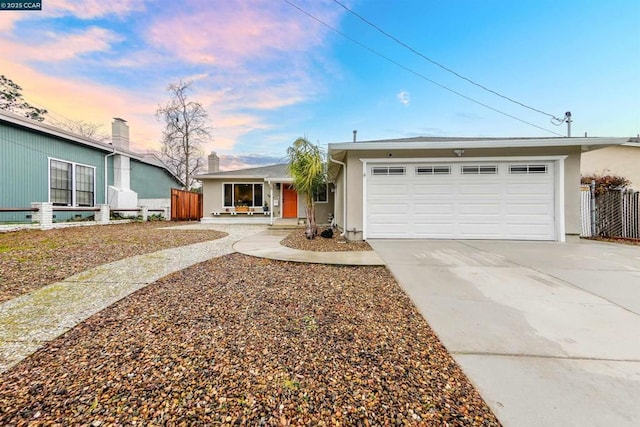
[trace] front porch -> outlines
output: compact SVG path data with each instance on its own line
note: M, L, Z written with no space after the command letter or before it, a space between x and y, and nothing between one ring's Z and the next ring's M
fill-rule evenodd
M271 225L275 228L297 228L305 225L306 219L304 218L273 218L273 224L271 224L271 219L269 216L257 215L222 215L218 216L203 217L199 221L203 224L262 224Z

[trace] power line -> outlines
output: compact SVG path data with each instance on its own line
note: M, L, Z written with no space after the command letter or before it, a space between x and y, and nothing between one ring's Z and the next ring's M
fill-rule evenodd
M559 136L565 136L558 133L534 124L524 120L474 99L435 81L416 71L396 61L355 39L326 23L300 7L288 0L282 0L286 3L317 22L349 40L353 43L370 52L401 68L410 73L441 88L461 97L467 100L510 118L544 131Z
M558 118L554 115L530 106L504 95L470 79L445 66L423 54L409 45L405 43L356 12L350 9L338 0L332 0L347 11L378 31L384 35L427 61L469 83L495 95L523 107L547 116L556 121L559 121L562 125L563 120Z

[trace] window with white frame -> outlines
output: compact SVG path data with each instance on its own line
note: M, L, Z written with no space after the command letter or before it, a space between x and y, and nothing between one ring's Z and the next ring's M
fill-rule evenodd
M95 167L78 164L54 159L50 159L49 168L49 177L50 201L53 205L60 206L77 206L90 207L95 205Z
M549 171L546 164L520 164L518 165L509 165L509 174L545 174Z
M393 175L397 176L406 174L406 168L401 166L374 166L371 170L372 175L382 175L393 176Z
M497 165L463 165L461 168L461 172L463 175L492 174L497 174L498 170Z
M328 184L324 184L320 186L319 186L317 190L314 193L314 202L319 203L327 203L328 201Z
M442 166L439 165L435 166L417 166L415 169L415 175L451 175L451 167L447 165L448 166Z
M235 207L239 206L256 207L263 207L263 183L225 183L223 186L224 191L223 195L224 205L226 207Z

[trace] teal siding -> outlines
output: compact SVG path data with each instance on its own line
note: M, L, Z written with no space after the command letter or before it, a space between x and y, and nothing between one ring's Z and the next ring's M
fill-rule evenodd
M30 208L32 202L49 202L49 158L92 167L95 171L94 201L96 205L105 203L105 157L113 152L110 147L97 147L87 146L39 131L0 121L0 208ZM181 188L181 183L163 168L131 159L130 185L133 191L138 192L138 199L170 199L170 188ZM32 211L22 211L20 212L0 212L0 222L31 222ZM80 217L85 218L96 214L93 212L54 211L54 221L63 221ZM107 159L107 185L114 185L114 158L110 155Z
M144 199L159 198L170 199L170 188L180 188L183 186L169 174L165 169L144 163L131 159L131 173L130 177L131 189L138 193L138 199Z
M47 202L49 185L48 178L48 159L53 158L95 167L95 203L104 203L104 156L109 152L79 145L53 136L19 128L5 123L0 123L0 207L7 208L28 208L32 202ZM32 212L18 212L16 213L0 213L0 221L22 222L31 220L26 217ZM74 212L55 212L56 220L64 220L75 216ZM86 212L82 216L94 215Z

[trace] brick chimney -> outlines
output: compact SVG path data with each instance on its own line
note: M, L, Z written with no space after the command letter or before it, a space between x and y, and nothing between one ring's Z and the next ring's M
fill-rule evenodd
M211 173L219 172L219 162L220 160L216 153L217 152L212 151L210 155L208 157L208 172Z
M112 123L112 143L115 147L120 148L125 150L129 150L129 128L124 119L120 118L114 118L114 121Z

